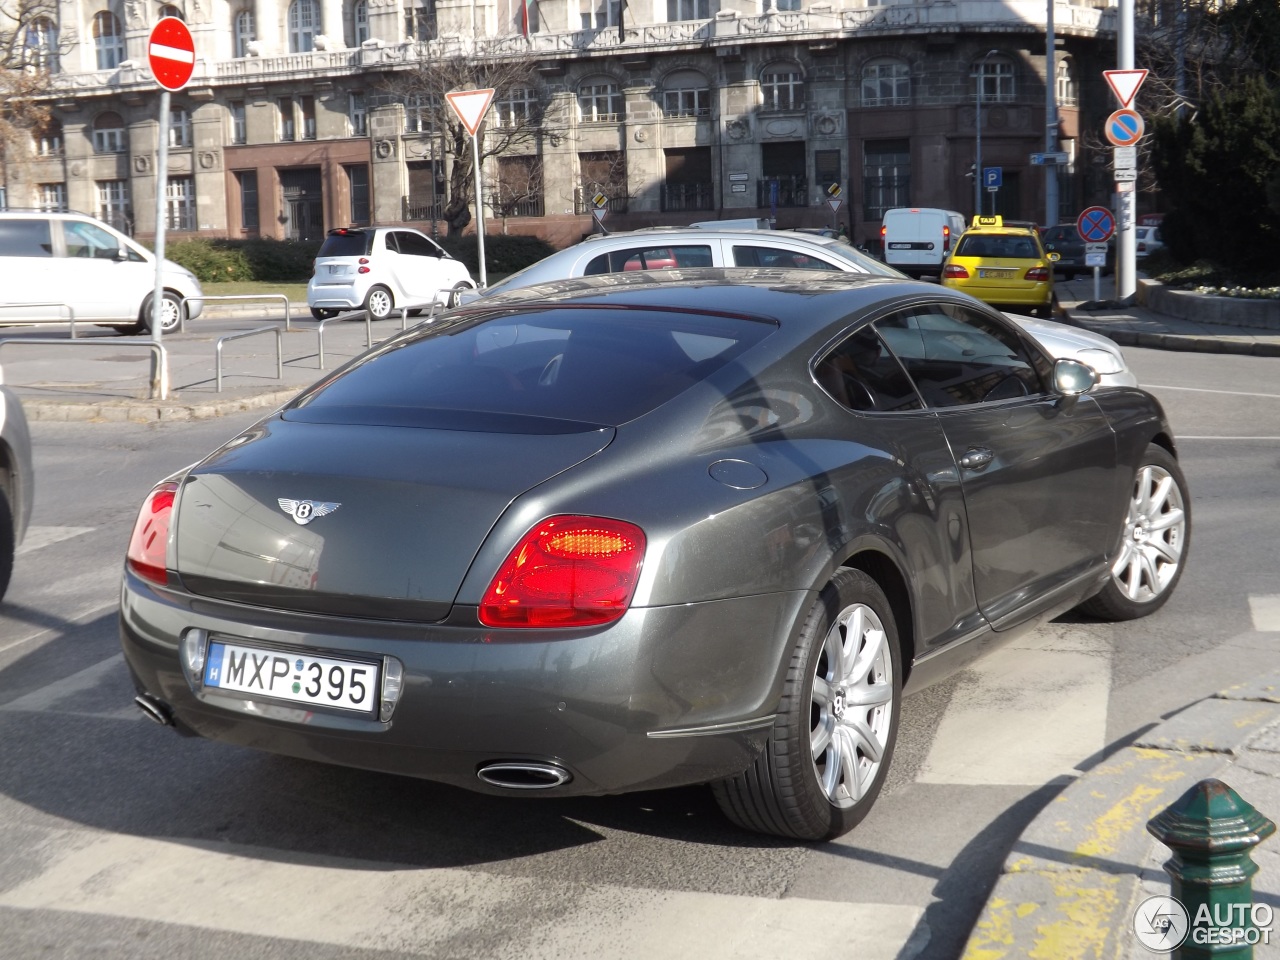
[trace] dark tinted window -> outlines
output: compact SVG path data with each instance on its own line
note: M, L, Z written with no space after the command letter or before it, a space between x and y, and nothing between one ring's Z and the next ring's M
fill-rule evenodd
M626 271L676 268L707 267L714 266L710 247L702 245L658 246L632 247L599 256L591 260L584 271L586 275L594 275Z
M961 257L1039 259L1040 253L1034 238L1028 235L966 234L961 239L955 255Z
M942 304L903 311L874 323L893 352L899 357L926 402L934 408L1044 394L1045 378L1049 371L1047 360L1012 331L988 317L957 305Z
M318 253L319 257L367 256L370 251L374 233L363 231L344 231L340 233L332 233L327 236Z
M833 264L802 252L781 248L746 245L736 245L731 249L735 265L777 268L794 268L828 270L838 270Z
M922 405L902 367L871 328L863 327L844 341L815 366L815 375L819 383L839 402L850 409L862 411L893 411L922 409Z
M421 235L408 231L395 231L395 237L400 253L408 255L438 258L441 251L432 241Z
M49 221L42 219L19 220L13 219L0 219L0 257L52 257L52 249Z
M526 432L564 430L564 421L595 425L617 425L646 413L721 368L775 329L773 324L729 318L598 308L561 308L428 328L398 339L377 350L337 380L304 399L286 417L327 422L414 424L447 428Z

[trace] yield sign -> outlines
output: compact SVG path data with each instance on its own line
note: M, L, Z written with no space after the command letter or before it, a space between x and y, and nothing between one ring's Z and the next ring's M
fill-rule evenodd
M826 201L833 213L837 213L842 205L843 201L836 198L831 198Z
M192 77L195 61L194 41L186 23L175 17L163 17L151 30L148 45L148 61L153 77L160 86L169 91L180 91Z
M447 99L469 134L474 137L487 110L495 94L494 88L452 92L446 94Z
M1109 70L1103 71L1104 77L1123 107L1129 107L1149 72L1145 69L1129 69L1125 70Z

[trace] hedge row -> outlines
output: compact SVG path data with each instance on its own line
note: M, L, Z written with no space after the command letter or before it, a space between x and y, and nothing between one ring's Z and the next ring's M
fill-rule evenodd
M188 268L203 282L234 281L255 281L285 283L305 282L311 277L313 263L321 244L317 241L281 241L266 239L247 240L199 238L175 241L166 245L166 257ZM543 240L533 237L496 235L485 237L487 272L497 274L512 273L554 252L554 248ZM474 234L462 237L442 238L439 242L450 254L463 262L474 277L478 278L478 246Z

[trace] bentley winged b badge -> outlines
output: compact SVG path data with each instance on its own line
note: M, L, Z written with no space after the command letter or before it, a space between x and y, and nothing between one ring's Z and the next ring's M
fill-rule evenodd
M337 510L342 504L331 502L322 502L307 500L298 500L283 498L279 498L278 503L281 509L295 520L299 525L306 525L314 519L325 516Z

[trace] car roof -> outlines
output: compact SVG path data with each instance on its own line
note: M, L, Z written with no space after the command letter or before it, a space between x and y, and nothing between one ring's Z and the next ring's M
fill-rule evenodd
M836 238L786 230L773 230L738 228L651 227L607 234L592 234L581 243L597 245L616 240L628 244L651 237L664 240L681 239L704 242L710 238L739 238L766 239L780 241L796 241L825 247L842 241Z

